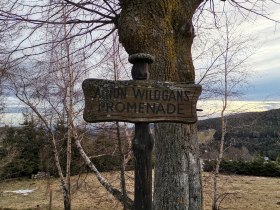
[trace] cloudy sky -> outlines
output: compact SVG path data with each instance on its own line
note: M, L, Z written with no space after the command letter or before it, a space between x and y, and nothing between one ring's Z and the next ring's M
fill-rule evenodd
M248 89L244 90L244 95L238 100L230 101L227 113L238 112L266 111L272 109L280 109L280 22L276 23L263 17L259 17L252 15L251 21L247 21L239 25L245 34L250 34L254 38L253 42L255 46L253 55L249 58L248 63L252 73L250 76ZM222 103L221 100L206 100L208 101L199 100L197 107L203 109L203 112L199 113L200 119L219 116L219 110L221 110ZM270 4L266 11L270 11L269 15L272 19L280 21L280 5Z
M245 28L244 26L244 30L248 30L257 36L256 39L256 44L261 47L256 48L256 51L249 61L254 72L254 75L251 80L250 83L251 88L248 90L245 98L248 100L276 100L280 101L280 23L276 23L272 21L260 17L255 21L247 23ZM280 21L280 5L272 8L270 17Z
M239 109L241 111L264 111L266 110L280 108L280 23L276 23L270 20L260 17L254 17L251 21L247 22L242 26L244 31L253 34L255 38L256 48L254 55L249 59L250 67L253 73L249 82L249 89L245 91L245 94L240 101L235 101L231 103L230 109L233 110ZM15 98L10 98L8 113L5 117L4 121L13 124L18 121L17 117L23 111L19 109L21 106ZM221 103L218 101L213 100L208 102L202 101L199 102L198 107L203 109L204 111L203 115L219 110ZM271 7L266 11L270 11L269 17L280 21L280 5L270 5Z

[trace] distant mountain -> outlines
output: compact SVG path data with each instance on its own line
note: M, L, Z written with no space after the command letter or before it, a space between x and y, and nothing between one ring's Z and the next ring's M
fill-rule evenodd
M259 155L267 156L274 161L280 153L280 109L273 110L262 112L254 112L232 115L226 118L227 122L227 126L226 145L227 151L225 155L228 159L250 159ZM220 118L213 118L211 119L203 120L198 122L198 130L203 133L212 129L213 137L213 141L201 141L201 153L204 158L214 158L218 150L218 146L221 135L221 125Z

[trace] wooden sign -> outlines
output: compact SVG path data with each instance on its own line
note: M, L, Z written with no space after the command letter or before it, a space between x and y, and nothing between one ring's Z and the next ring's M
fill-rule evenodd
M83 116L85 121L90 122L118 121L137 122L170 122L193 123L197 122L196 105L198 98L201 93L201 86L192 84L154 81L148 80L138 80L116 81L93 79L86 79L82 85L85 97L85 107Z

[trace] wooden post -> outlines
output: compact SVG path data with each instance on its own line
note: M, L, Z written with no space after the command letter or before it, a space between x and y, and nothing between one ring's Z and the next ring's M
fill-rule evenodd
M141 122L139 123L135 123L135 136L132 143L133 151L135 159L135 183L134 190L135 188L134 197L134 210L152 210L152 151L154 142L149 128L149 123ZM134 54L129 57L129 62L133 64L132 71L131 70L133 80L149 80L149 73L150 65L155 59L149 54L140 53L138 54Z
M85 107L83 116L85 121L89 122L120 121L125 121L135 123L135 135L132 144L135 160L135 183L134 206L135 210L152 210L152 159L153 139L149 129L149 123L154 122L169 122L192 123L197 122L196 106L198 98L201 92L201 86L189 83L177 83L158 81L153 81L149 80L149 74L150 66L154 59L151 55L140 53L129 56L129 61L133 64L132 71L132 76L133 80L121 81L115 81L95 79L85 79L82 85L85 97Z

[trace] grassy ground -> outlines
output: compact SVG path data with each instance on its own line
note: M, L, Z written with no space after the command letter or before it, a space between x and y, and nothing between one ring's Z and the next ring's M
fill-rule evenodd
M280 209L280 179L274 178L255 177L243 176L229 176L221 175L219 183L220 187L221 209L234 210L275 210ZM51 201L52 210L59 210L63 209L63 203L62 194L59 187L59 181L56 179L51 179L47 180L30 180L12 181L0 182L0 209L10 210L15 209L48 209L50 203L50 199L52 196L52 203ZM72 210L102 210L121 209L121 205L113 199L113 197L102 188L96 179L93 174L84 175L72 177L72 187L73 191L72 198ZM204 194L205 201L204 206L205 210L210 210L210 199L212 182L210 174L204 172L203 176ZM117 188L119 184L119 175L116 171L112 173L104 173L104 176L108 178ZM128 191L132 196L133 184L133 172L127 172ZM34 189L36 190L28 195L24 195L8 192L21 189Z

